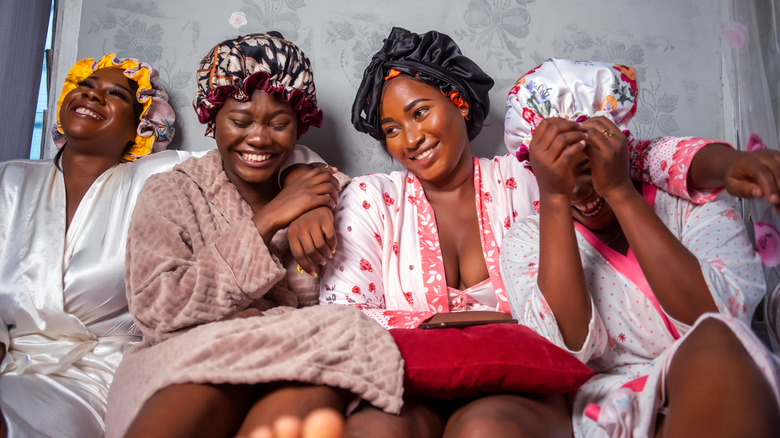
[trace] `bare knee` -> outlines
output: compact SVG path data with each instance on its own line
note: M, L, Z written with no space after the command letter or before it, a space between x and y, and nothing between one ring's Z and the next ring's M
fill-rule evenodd
M515 395L503 394L482 397L471 402L456 411L451 417L446 426L444 437L448 438L495 437L572 437L570 410L563 395Z
M435 402L413 399L406 399L400 415L389 414L372 406L365 404L348 418L345 427L345 437L352 438L361 438L369 436L373 438L394 438L398 437L413 438L436 438L441 437L444 423L440 412L431 405Z

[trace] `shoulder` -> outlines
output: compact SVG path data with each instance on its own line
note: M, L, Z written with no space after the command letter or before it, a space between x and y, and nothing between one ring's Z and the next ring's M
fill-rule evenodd
M389 174L381 173L369 174L353 178L351 182L345 190L345 194L350 193L365 193L371 195L382 195L385 193L396 194L403 190L404 185L407 183L408 171L397 171Z
M142 181L155 174L172 170L175 166L191 157L203 155L203 152L196 152L172 150L167 150L148 155L140 158L133 162L127 164L130 173L134 179Z
M48 172L54 169L55 167L53 160L48 159L46 160L15 160L0 162L0 178L9 178L25 176L26 177Z

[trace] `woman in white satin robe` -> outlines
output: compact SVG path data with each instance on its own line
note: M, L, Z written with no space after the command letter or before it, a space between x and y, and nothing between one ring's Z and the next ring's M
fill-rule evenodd
M60 151L54 160L38 161L20 160L0 163L0 359L0 421L1 437L102 437L108 387L125 350L140 338L127 309L124 279L125 242L129 219L138 192L149 175L170 169L187 154L171 150L133 161L153 151L165 149L173 134L174 115L164 92L154 84L158 74L146 63L131 59L121 60L111 54L98 61L88 58L77 63L70 71L58 104L58 122L53 131Z

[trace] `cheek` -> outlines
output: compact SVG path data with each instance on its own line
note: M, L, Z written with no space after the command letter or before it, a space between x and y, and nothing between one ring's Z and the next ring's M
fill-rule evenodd
M386 138L384 146L386 152L395 160L400 162L403 158L402 152L404 148L403 142L399 140L398 136L393 138L387 139Z

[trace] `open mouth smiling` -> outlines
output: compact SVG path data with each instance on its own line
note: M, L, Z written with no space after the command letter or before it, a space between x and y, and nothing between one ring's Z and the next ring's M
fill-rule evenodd
M432 147L430 147L426 149L414 156L410 157L411 160L424 160L424 159L429 157L434 151L438 149L439 144L437 144Z
M82 106L79 106L74 109L75 114L76 113L97 120L103 120L104 118L102 115L86 107Z
M601 210L604 204L604 200L601 196L597 198L584 204L579 204L573 205L583 216L587 217L591 217L597 215Z
M266 161L270 159L272 155L270 154L259 154L244 152L239 152L239 153L243 159L249 162L259 163Z

